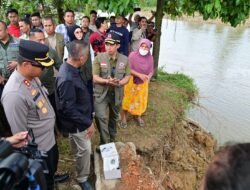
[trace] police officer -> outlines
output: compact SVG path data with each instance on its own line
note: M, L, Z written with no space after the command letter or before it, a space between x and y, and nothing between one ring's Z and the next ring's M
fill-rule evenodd
M95 58L93 65L94 96L94 108L96 116L96 122L98 129L100 133L100 144L103 144L115 141L116 133L116 126L119 115L122 100L123 96L123 86L129 81L130 75L130 71L127 57L121 54L117 51L120 46L120 39L118 35L114 33L109 33L105 40L105 44L106 52L98 54Z
M5 112L13 134L30 129L32 129L35 137L35 141L38 145L38 150L46 151L48 155L46 161L49 171L49 173L45 175L47 185L47 189L52 190L54 183L53 177L57 168L58 156L58 151L54 135L55 115L54 111L47 97L47 90L42 86L38 77L42 74L43 69L52 65L54 62L48 55L49 48L45 45L33 41L21 40L19 47L19 53L17 70L14 71L5 86L2 96L1 101L4 107Z

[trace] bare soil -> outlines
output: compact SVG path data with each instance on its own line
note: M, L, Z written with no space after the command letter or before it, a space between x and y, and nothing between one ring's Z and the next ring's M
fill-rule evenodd
M143 116L146 125L140 128L132 116L129 117L128 124L128 128L124 129L118 128L118 132L117 141L126 142L134 142L136 149L138 155L133 157L129 151L120 152L121 163L126 167L122 169L122 177L121 181L122 185L118 190L132 189L147 190L161 189L159 183L165 190L194 190L199 189L202 177L207 166L214 154L216 143L211 135L207 133L194 123L183 119L184 111L186 107L183 103L181 99L176 97L178 95L188 99L192 99L191 95L180 89L169 84L158 82L154 82L150 84L149 103L147 111ZM75 174L74 161L70 153L67 139L60 138L58 142L60 149L60 156L59 169L65 171L69 171L71 175L71 179L66 183L58 185L58 189L78 189L72 186L76 184L75 180ZM92 142L93 146L98 145L98 133L97 131ZM94 173L91 177L94 186L95 177ZM134 188L126 188L129 183ZM152 170L144 169L148 167ZM152 175L148 175L152 171Z

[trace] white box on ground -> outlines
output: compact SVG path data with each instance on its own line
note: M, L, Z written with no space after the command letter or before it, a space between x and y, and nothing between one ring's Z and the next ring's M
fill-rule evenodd
M119 163L119 156L116 147L114 143L107 143L109 144L100 145L100 150L103 160L103 165L104 175L105 179L114 179L121 178L121 173Z
M109 144L100 145L100 150L102 157L103 158L107 157L119 155L118 154L116 147L114 143L107 143Z

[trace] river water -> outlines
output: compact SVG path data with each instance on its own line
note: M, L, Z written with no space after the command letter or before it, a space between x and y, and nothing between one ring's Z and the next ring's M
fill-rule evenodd
M199 105L188 111L187 116L201 124L205 129L213 134L220 144L227 142L243 142L250 141L250 40L250 29L242 27L234 28L228 26L212 24L188 22L186 21L173 21L164 19L163 21L161 42L160 61L160 65L166 71L170 73L180 72L188 75L193 78L199 90Z

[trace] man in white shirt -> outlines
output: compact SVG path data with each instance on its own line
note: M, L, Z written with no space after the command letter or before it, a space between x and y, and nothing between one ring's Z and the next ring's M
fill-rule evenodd
M65 24L60 24L56 27L55 31L59 33L62 33L64 36L64 40L65 44L69 42L69 37L67 33L67 26L75 25L74 24L74 17L75 15L73 10L66 10L64 13L64 18Z

